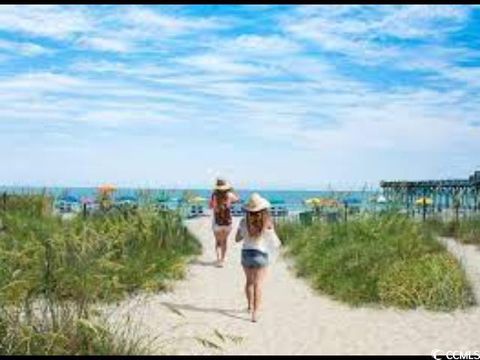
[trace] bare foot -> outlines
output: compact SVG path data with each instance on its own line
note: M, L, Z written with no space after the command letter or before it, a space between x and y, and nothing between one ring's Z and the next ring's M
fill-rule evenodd
M252 312L252 316L251 321L253 322L257 322L257 314L254 310L254 312Z

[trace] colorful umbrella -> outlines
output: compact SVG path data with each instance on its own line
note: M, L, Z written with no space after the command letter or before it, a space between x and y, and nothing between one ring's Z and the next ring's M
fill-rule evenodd
M168 202L170 200L176 200L174 199L170 199L168 195L164 194L160 194L162 195L157 196L155 200L158 202L164 203L162 202Z
M346 205L357 205L361 204L361 200L355 197L347 197L343 199L343 203Z
M193 203L199 203L204 202L208 199L198 196L196 196L188 200L188 202Z
M326 207L338 207L339 204L338 203L335 199L323 198L312 198L305 200L305 204L308 205Z
M281 204L285 204L285 203L284 199L277 197L273 197L268 199L271 204L274 205Z
M116 187L114 185L110 184L103 184L99 186L99 190L102 192L111 192L116 190Z
M115 199L119 202L136 202L137 200L137 198L133 196L131 196L125 195L127 196L122 196L117 199Z
M338 207L339 205L338 201L334 199L321 199L322 201L320 203L321 206L330 207Z
M305 200L304 199L304 203L307 205L316 205L318 204L318 200L320 199L316 198L310 198Z
M95 201L91 198L83 198L82 201L83 204L93 204L94 202Z
M76 196L69 195L68 196L64 196L59 199L61 201L72 203L77 203L79 202L78 198L74 197Z
M430 198L424 197L418 198L415 202L416 205L431 205L433 204L433 200Z

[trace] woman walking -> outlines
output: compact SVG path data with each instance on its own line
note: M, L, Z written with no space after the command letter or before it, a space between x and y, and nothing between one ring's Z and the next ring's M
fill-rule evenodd
M269 202L258 194L254 192L251 196L245 207L246 215L241 221L236 236L236 242L243 241L241 257L241 261L246 277L245 293L247 298L248 306L248 311L251 312L251 321L256 323L258 311L262 297L262 290L263 282L268 266L274 259L281 244L275 232L273 222L270 216L269 211L270 206Z
M232 228L232 222L231 207L232 203L239 201L238 195L234 193L231 185L222 179L217 179L216 185L213 193L211 197L210 206L213 210L213 222L212 226L215 238L215 247L217 258L217 266L223 267L227 248L227 240Z

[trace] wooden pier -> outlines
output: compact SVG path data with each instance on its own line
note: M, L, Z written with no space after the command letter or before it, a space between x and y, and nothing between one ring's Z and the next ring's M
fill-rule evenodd
M480 204L479 200L480 190L480 171L474 171L476 172L467 179L437 180L413 181L381 181L380 185L387 200L390 201L403 204L406 208L410 210L415 208L415 201L423 196L432 199L432 203L431 208L433 212L440 212L445 209L460 209L478 211Z

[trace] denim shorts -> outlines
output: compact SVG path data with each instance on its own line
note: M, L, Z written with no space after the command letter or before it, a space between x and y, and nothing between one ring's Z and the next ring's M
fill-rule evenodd
M255 249L243 249L241 253L241 262L244 267L255 268L263 267L268 265L268 254L265 253Z

